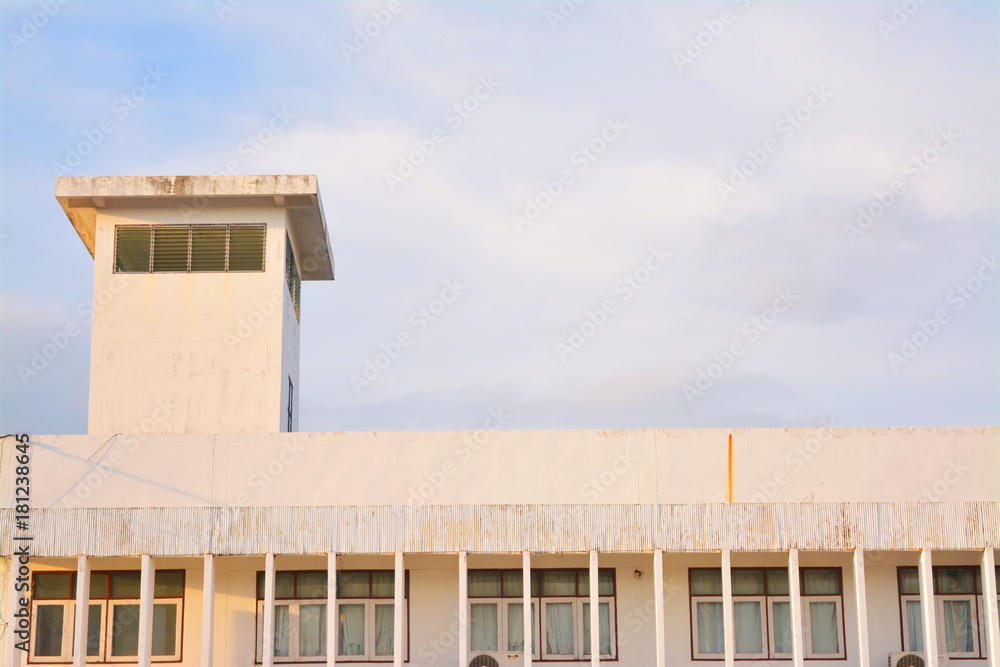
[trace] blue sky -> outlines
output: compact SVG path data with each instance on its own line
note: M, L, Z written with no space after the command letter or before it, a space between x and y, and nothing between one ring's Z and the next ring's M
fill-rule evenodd
M984 1L864 2L419 2L116 2L2 2L2 178L0 200L0 429L43 433L85 433L90 343L86 327L35 377L18 371L76 315L92 291L93 262L52 195L58 164L106 118L115 126L66 176L216 174L233 161L241 173L317 173L337 262L337 281L303 285L300 429L309 431L478 429L496 407L511 415L511 428L820 426L824 418L847 426L986 425L1000 422L999 280L995 280L1000 196L998 4ZM414 335L412 344L368 385L352 380L402 331ZM464 286L460 297L424 329L414 323L450 280ZM261 151L244 148L278 112L290 120ZM405 179L386 178L428 141L435 147ZM374 38L354 42L367 25Z

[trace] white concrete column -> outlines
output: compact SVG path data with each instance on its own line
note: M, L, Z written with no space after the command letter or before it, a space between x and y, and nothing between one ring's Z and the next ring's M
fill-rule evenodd
M524 646L523 658L524 662L524 667L531 667L532 663L533 623L532 624L531 603L532 598L531 591L531 557L529 551L523 551L522 556L523 608ZM458 667L467 667L467 664L463 664ZM538 613L541 614L541 608Z
M798 549L794 548L789 551L788 583L789 587L790 609L790 620L792 628L793 667L803 667L804 663L803 628L804 626L800 585L799 564L799 554Z
M729 549L722 549L722 566L721 571L723 599L724 640L725 654L725 667L734 667L735 655L734 611L732 593L731 566L731 554Z
M666 667L665 658L665 626L664 603L663 558L663 553L662 549L655 549L653 558L655 620L656 626L655 630L656 652L656 667Z
M202 642L202 650L201 667L212 667L213 663L214 643L215 580L215 569L214 556L210 553L204 555L203 591Z
M459 607L458 611L459 625L459 667L463 667L468 665L468 637L469 633L468 626L468 553L465 551L459 551L459 568L458 572L459 580Z
M590 636L591 666L596 667L600 666L599 605L599 585L598 552L595 550L590 552L589 571L589 593L590 615Z
M87 624L89 616L90 583L89 564L87 556L81 555L78 559L77 574L76 597L75 626L73 645L74 646L73 661L74 667L84 667L87 659Z
M987 642L986 651L990 667L1000 667L1000 622L998 612L998 594L995 565L995 555L992 547L983 550L981 565L981 578L983 585L984 604Z
M394 667L402 667L404 650L405 645L403 635L404 603L405 579L403 553L398 550L395 554L394 605L394 628L393 655Z
M138 663L140 667L151 667L151 660L154 596L155 566L154 560L147 554L143 554L141 562L140 598L138 649Z
M328 586L326 632L327 636L327 667L334 667L338 650L339 638L339 619L337 601L337 558L335 553L328 553Z
M920 597L924 636L924 645L926 656L926 663L928 667L938 667L938 651L936 627L931 549L926 547L921 550L918 570L919 574Z
M274 553L267 553L266 557L265 572L265 585L263 619L263 655L262 662L265 667L273 667L274 661L274 654L275 630L274 626L275 612L275 581L276 577L275 562L275 557Z
M855 548L853 564L855 595L856 602L859 644L859 667L870 667L869 642L869 634L867 618L867 605L864 551L862 547Z

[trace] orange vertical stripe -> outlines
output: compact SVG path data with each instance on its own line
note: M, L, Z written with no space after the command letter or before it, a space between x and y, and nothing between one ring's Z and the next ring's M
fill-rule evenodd
M734 503L734 463L733 440L733 436L730 432L728 440L728 464L727 487L728 503Z

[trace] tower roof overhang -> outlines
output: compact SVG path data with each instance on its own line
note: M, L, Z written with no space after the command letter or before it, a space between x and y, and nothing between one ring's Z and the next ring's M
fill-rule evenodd
M287 210L293 248L297 257L313 257L316 262L300 263L301 280L333 280L334 266L316 175L223 175L218 176L133 176L111 177L61 177L56 179L56 198L92 256L95 251L96 218L98 209L119 205L138 206L185 205L197 210L216 204L266 205L283 207Z

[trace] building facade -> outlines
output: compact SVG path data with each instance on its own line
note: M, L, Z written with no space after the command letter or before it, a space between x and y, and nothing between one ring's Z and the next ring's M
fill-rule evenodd
M299 281L333 279L333 263L315 177L59 178L56 196L96 261L89 434L4 439L0 460L3 579L4 665L158 664L247 666L261 664L409 663L423 667L530 667L532 663L617 663L625 667L764 662L913 665L966 661L969 667L1000 665L996 551L1000 546L1000 428L859 429L828 423L810 429L511 431L502 405L486 410L476 432L297 433Z

